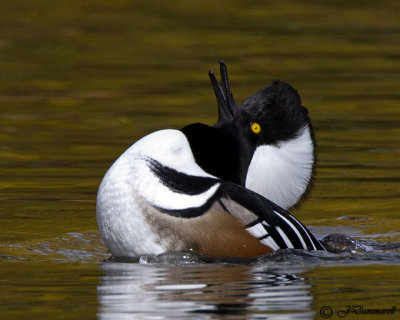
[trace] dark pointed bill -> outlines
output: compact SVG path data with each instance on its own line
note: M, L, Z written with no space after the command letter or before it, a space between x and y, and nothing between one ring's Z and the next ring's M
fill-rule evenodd
M209 71L209 76L217 99L218 107L218 122L226 120L233 120L233 116L235 112L235 110L238 106L234 99L230 88L227 69L226 65L222 59L218 62L220 63L221 85L217 81L213 71Z

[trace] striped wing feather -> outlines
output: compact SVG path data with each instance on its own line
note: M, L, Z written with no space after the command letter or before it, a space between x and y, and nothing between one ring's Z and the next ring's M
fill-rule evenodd
M252 191L233 183L227 182L223 182L220 188L221 192L221 201L228 212L240 220L244 225L247 231L259 240L263 244L270 247L275 250L288 248L312 250L325 250L321 244L304 225L288 212L272 202Z
M325 250L318 240L312 235L310 231L288 212L262 196L237 184L209 177L200 177L184 174L151 159L147 162L154 175L158 177L160 183L167 187L174 194L189 195L198 199L201 206L173 209L174 203L170 204L168 209L153 203L153 207L157 208L164 218L160 218L169 224L167 234L175 238L174 242L185 243L181 247L171 246L171 250L192 250L199 254L211 257L250 257L272 252L276 250L289 248L311 250ZM166 226L164 222L159 226ZM212 193L207 191L216 190Z

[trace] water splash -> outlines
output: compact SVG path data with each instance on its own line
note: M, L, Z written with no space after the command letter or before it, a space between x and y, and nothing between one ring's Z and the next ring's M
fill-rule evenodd
M169 252L158 255L143 255L134 259L122 259L111 258L115 262L136 262L140 264L153 264L166 265L170 264L183 265L211 263L230 264L266 264L280 268L284 266L296 264L305 267L345 265L384 264L392 264L396 265L400 264L400 242L379 242L372 240L357 240L349 236L341 234L332 234L327 236L322 240L323 244L327 247L328 251L309 251L294 249L283 249L279 250L274 253L254 258L211 258L201 257L189 252Z
M96 263L104 261L109 262L137 263L143 265L196 265L213 263L214 264L267 264L272 267L285 265L298 264L307 267L313 267L321 265L332 265L389 264L400 265L400 242L379 242L372 239L357 239L341 234L330 234L321 240L328 252L287 249L279 250L272 254L254 258L210 258L198 256L191 252L168 252L158 255L143 255L131 258L115 258L109 254L99 234L95 232L92 233L67 233L59 237L42 241L23 243L9 243L0 245L0 259L69 262Z

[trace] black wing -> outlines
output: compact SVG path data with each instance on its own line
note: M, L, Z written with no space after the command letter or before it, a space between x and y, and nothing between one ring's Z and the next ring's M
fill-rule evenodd
M250 190L233 183L227 182L222 182L220 189L220 200L228 212L240 220L245 226L246 230L259 239L260 242L276 250L288 248L312 250L326 250L322 245L304 225L288 212L271 201L256 193Z
M188 219L199 218L207 214L209 210L217 205L224 211L240 221L244 229L263 244L275 250L288 248L312 250L326 250L322 245L303 224L288 212L269 200L258 194L235 183L223 181L215 178L194 176L179 172L174 169L167 167L152 159L148 159L148 164L153 173L159 178L160 182L166 186L175 193L184 194L195 197L202 197L201 205L182 209L165 209L154 204L152 205L165 214L175 217ZM216 191L211 194L206 192L212 188ZM170 207L174 207L172 203Z

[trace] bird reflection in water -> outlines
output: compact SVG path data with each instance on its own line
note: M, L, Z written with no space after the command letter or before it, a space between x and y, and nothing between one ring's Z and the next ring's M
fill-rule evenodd
M180 259L178 253L161 255L166 263L136 263L102 262L101 267L104 273L98 287L99 319L130 319L135 318L140 319L153 318L174 319L179 318L220 319L222 315L234 315L251 319L267 315L271 319L313 318L314 314L312 307L311 285L302 275L306 270L300 267L274 266L267 264L253 263L249 264L237 263L201 263ZM170 263L174 258L176 263Z

